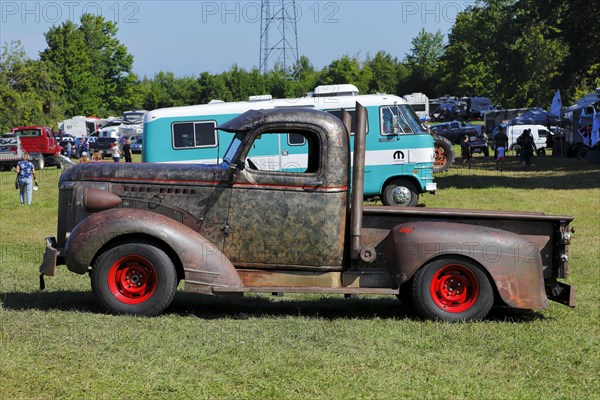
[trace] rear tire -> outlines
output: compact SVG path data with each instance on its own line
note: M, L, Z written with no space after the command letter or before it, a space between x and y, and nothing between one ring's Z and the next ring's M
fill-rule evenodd
M589 148L583 145L576 147L575 152L574 150L575 156L575 157L577 160L581 160L585 159Z
M431 261L416 272L413 278L411 298L416 311L424 318L448 322L469 321L480 320L486 316L493 305L494 297L492 286L485 272L475 263L458 258L449 257Z
M44 157L45 156L41 155L40 156L36 161L34 167L38 170L43 170L45 166L45 162Z
M453 164L455 159L455 155L452 143L444 137L439 135L433 135L434 143L435 154L434 167L434 172L444 172L448 170Z
M157 315L169 306L174 297L178 281L175 267L172 260L163 250L149 243L124 243L108 249L99 256L94 264L91 274L91 284L93 293L102 307L115 314L127 314L149 316Z
M397 179L388 183L384 189L382 196L382 203L387 206L414 207L418 201L419 195L414 184L405 179Z

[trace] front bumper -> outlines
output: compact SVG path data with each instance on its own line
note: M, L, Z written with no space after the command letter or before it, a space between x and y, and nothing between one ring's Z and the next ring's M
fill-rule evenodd
M545 289L548 299L571 307L575 307L575 294L576 290L575 286L570 285L560 282L553 278L545 278Z
M42 262L39 269L40 275L54 276L55 270L57 264L58 256L58 251L56 248L56 239L53 237L46 237L46 248L44 253Z
M426 191L432 194L436 194L437 190L437 183L433 182L428 182L430 183L426 183Z

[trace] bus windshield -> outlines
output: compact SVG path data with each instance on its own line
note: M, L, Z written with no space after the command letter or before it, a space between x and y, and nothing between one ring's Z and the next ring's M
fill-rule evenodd
M426 133L417 116L410 105L406 104L399 105L393 104L395 105L381 106L381 112L382 134L386 135L419 134Z

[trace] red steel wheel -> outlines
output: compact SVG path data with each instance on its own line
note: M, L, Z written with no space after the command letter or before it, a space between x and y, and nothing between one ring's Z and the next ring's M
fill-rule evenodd
M450 322L479 320L485 317L493 305L494 293L490 279L483 268L471 260L458 257L444 257L427 263L417 271L413 277L411 296L414 307L419 314L425 318Z
M432 299L435 304L446 312L455 313L463 312L467 310L475 304L479 294L479 283L477 278L471 270L459 264L448 264L439 269L433 276L430 285L430 294Z
M109 271L108 276L108 286L111 293L120 301L127 304L139 304L151 297L155 290L157 285L157 275L156 270L150 261L138 255L128 255L114 262Z
M100 305L109 311L116 314L127 314L153 316L158 314L168 307L174 298L178 282L177 272L173 261L163 249L151 243L145 242L124 242L107 249L95 260L90 274L92 290Z

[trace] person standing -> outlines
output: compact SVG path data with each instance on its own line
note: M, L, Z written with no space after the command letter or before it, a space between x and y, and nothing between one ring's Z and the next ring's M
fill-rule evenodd
M534 139L531 133L531 129L525 129L521 135L517 139L517 143L520 147L520 161L524 170L531 165L531 161L533 154L537 149L535 145Z
M468 135L465 135L463 142L461 144L461 149L462 163L463 165L468 164L470 170L471 166L471 160L472 156L471 152L471 148L469 144L469 139Z
M27 199L27 205L30 206L32 202L33 183L37 184L36 174L34 166L30 161L30 157L28 153L24 153L21 161L18 162L16 169L17 176L17 180L19 185L20 193L20 202L23 207L25 203L25 194Z
M505 132L504 126L499 126L499 132L494 136L495 141L494 146L495 150L496 170L502 171L504 162L506 149L508 145L508 137Z
M115 141L112 147L111 146L112 153L112 157L114 162L120 162L121 152L120 150L118 141Z
M123 153L125 160L125 162L131 163L132 161L132 156L131 143L130 139L128 139L125 142L124 146L123 144Z
M72 154L72 147L73 147L71 142L69 140L66 145L66 149L67 157L70 158L71 158Z

